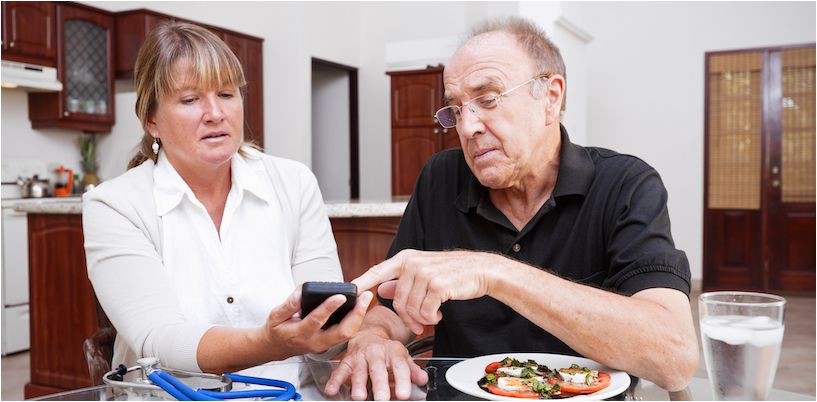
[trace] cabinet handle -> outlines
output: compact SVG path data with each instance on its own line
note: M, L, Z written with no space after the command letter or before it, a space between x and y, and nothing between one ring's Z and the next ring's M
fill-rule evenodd
M773 188L778 188L780 185L780 180L776 179L772 180L772 184L771 182Z
M433 131L434 134L439 134L440 132L441 131L437 128L434 128Z
M67 116L65 117L69 116L69 112L67 111L65 111L64 114L64 116Z
M445 134L448 133L448 129L446 128L445 128L441 131Z
M773 166L771 170L772 174L778 174L779 172L779 167L777 166Z
M9 46L12 47L14 47L14 42L10 42Z

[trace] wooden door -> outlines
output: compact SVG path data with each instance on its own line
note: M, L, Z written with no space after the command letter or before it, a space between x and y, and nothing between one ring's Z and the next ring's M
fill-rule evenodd
M434 115L443 103L442 67L419 70L394 72L388 73L391 77L392 169L392 195L401 196L411 194L420 171L427 160L435 153L444 149L461 146L455 129L444 129L438 124Z
M815 270L815 208L814 45L804 47L772 48L708 53L706 57L705 197L704 214L704 289L738 289L768 291L814 292Z

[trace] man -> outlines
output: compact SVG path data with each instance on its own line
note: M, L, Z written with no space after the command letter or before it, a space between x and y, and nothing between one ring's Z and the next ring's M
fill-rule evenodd
M396 398L407 399L412 382L422 385L428 378L411 360L403 345L427 325L436 325L434 355L468 357L501 352L543 352L577 354L653 382L672 392L684 388L697 368L698 352L689 302L690 276L686 254L674 248L666 205L667 193L656 171L639 159L607 150L573 145L559 119L565 91L565 71L559 51L534 24L515 18L483 26L455 52L444 72L446 107L436 114L443 126L456 126L463 150L446 150L432 157L422 171L387 259L354 281L362 291L381 283L379 295L393 301L393 311L381 305L368 312L360 332L350 340L347 354L325 388L331 396L346 379L351 381L353 400L366 398L366 382L370 377L375 400L389 398L389 375L393 376Z

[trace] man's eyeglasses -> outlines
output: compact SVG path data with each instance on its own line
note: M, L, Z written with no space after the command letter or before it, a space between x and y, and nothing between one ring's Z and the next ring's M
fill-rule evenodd
M534 77L499 94L492 93L488 93L474 98L460 106L456 105L452 105L441 108L435 114L436 120L445 128L453 128L461 121L462 109L466 107L477 116L481 118L485 116L491 110L497 107L501 99L517 89L533 82L538 79L545 78L549 79L549 73L544 73Z

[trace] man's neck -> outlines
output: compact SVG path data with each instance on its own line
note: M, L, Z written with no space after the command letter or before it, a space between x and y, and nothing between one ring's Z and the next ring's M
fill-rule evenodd
M551 196L556 184L559 170L561 143L558 131L556 132L556 145L549 147L548 151L542 156L543 165L540 165L527 175L521 178L516 184L504 189L489 189L489 197L492 202L511 222L520 231L536 214L544 204Z

